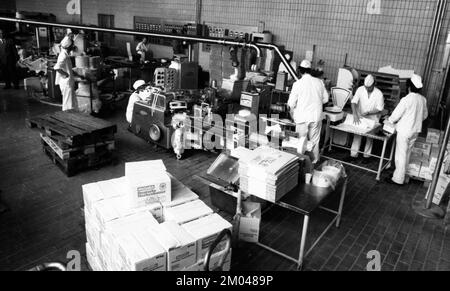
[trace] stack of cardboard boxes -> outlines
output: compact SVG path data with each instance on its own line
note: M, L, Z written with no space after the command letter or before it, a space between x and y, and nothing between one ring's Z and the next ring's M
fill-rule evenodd
M88 262L93 270L108 271L203 271L203 259L209 247L223 229L231 229L232 225L215 213L205 204L199 200L197 195L167 173L161 160L126 164L125 177L83 185L84 208L86 224L86 250ZM217 267L222 255L220 246L217 253L212 256L210 266ZM225 261L224 270L230 270L231 256L231 251ZM224 242L219 245L223 248Z
M412 151L408 168L406 173L411 177L420 178L424 180L431 181L437 164L437 160L439 153L439 144L443 135L441 131L433 129L429 129L428 133L426 138L421 137L417 138Z
M412 152L408 169L408 175L411 177L417 177L429 181L431 181L437 166L438 156L444 133L442 131L435 129L428 129L428 131L426 139L420 137L417 139ZM450 147L450 142L447 146L447 152L444 161L445 163L439 175L436 190L433 197L433 203L439 205L450 182L450 175L447 175L448 158L447 158ZM427 198L429 194L427 191Z

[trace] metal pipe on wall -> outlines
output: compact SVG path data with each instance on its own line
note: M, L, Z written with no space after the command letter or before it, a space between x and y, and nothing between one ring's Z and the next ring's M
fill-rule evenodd
M438 45L440 34L443 24L443 20L448 4L448 0L439 0L438 7L438 12L435 21L435 25L433 33L432 40L430 44L429 53L427 61L426 71L424 73L424 83L426 83L426 89L430 88L429 87L429 82L431 78L432 70L436 56L436 50Z
M437 21L441 5L441 0L436 0L436 8L433 19L433 25L430 33L427 50L423 73L423 77L425 82L426 74L427 70L428 70L430 55L432 51L432 44L434 43L436 27L437 27Z
M14 22L27 24L38 25L42 25L52 27L60 27L94 31L114 33L129 35L133 35L153 37L157 37L169 39L192 41L197 42L215 44L233 46L246 47L255 49L257 53L257 58L261 57L261 50L256 44L252 43L241 42L229 40L220 39L205 37L200 37L185 35L176 35L159 33L147 32L140 32L128 29L104 28L99 27L95 26L89 26L73 24L68 24L47 22L27 20L18 19L12 18L0 17L0 21Z
M61 27L85 30L105 32L115 33L129 35L135 35L153 37L157 37L169 39L182 40L213 44L217 44L227 46L234 46L251 48L256 50L257 58L261 59L261 48L264 48L274 50L279 56L282 62L286 67L291 76L297 81L299 78L287 59L284 56L278 47L274 44L262 43L251 43L228 40L206 37L198 37L186 35L181 36L177 35L158 33L142 32L126 29L103 28L95 26L89 26L69 24L35 21L12 18L0 17L0 21L4 21L37 25L42 25L52 27Z

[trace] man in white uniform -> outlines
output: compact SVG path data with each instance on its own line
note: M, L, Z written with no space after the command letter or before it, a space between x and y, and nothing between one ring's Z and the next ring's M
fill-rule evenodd
M402 98L400 102L389 118L385 121L394 124L397 132L395 158L395 162L396 168L392 178L387 178L386 182L398 185L403 185L405 181L406 172L413 146L419 134L422 130L422 122L428 117L427 102L425 97L420 94L421 89L423 86L421 77L417 75L413 75L407 83L409 89L409 93L406 97Z
M72 39L67 35L61 42L61 51L58 56L57 62L54 68L56 72L55 84L60 86L61 91L62 95L62 100L63 106L62 110L65 111L73 109L78 110L78 105L75 93L75 84L74 73L72 69L72 63L70 57L70 53L73 48L73 43Z
M135 103L142 100L142 99L139 95L139 88L146 84L144 80L137 80L133 85L133 87L135 90L131 96L130 96L128 104L126 111L126 118L127 122L131 124L132 123L132 119L134 106Z
M147 37L144 37L141 42L140 41L136 47L136 52L141 56L140 61L142 63L143 63L147 60L152 57L152 55L148 41Z
M358 88L351 102L354 119L355 123L359 125L361 117L370 119L379 122L381 114L384 109L384 97L381 91L375 87L375 81L373 75L368 75L365 79L364 85ZM351 159L356 159L362 142L362 137L358 135L354 135L351 151ZM366 138L366 143L364 153L364 163L369 162L370 154L372 153L373 143L373 139L369 138Z
M319 146L322 123L323 105L329 101L329 95L323 83L320 79L311 76L311 63L305 59L301 64L299 69L302 76L302 78L294 83L288 102L289 107L294 121L297 125L296 130L301 136L307 136L309 141L313 144L313 150L312 150L314 157L313 163L317 163L319 160Z

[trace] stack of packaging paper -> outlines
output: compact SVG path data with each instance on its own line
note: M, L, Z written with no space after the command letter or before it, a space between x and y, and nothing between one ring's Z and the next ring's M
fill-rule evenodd
M240 188L245 192L271 202L276 202L286 194L297 186L298 182L299 168L299 158L289 153L280 151L273 148L263 146L256 149L247 156L240 159L239 162Z
M209 246L223 229L231 229L231 224L216 214L202 201L198 200L198 196L168 173L169 182L165 181L165 167L161 161L126 163L126 177L83 185L83 193L87 243L86 248L87 259L92 269L97 271L199 271L204 269L203 260ZM221 258L221 254L217 253L212 256L210 266L217 266ZM230 270L231 255L228 255L224 269ZM146 173L157 173L145 178ZM164 188L164 191L153 191L151 190ZM160 187L161 183L165 183L166 187ZM140 192L145 195L140 197Z

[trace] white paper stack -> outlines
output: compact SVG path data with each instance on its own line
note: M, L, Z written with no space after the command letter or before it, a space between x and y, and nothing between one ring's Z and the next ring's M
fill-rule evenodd
M240 187L245 192L271 202L276 202L286 194L298 185L299 165L299 159L297 156L268 147L259 147L246 157L240 158L239 163Z
M182 226L187 232L193 236L197 243L197 256L196 261L198 262L203 259L208 251L210 246L221 232L225 229L229 229L231 232L232 225L227 221L217 214L211 214L213 215L206 216L182 225ZM222 241L217 247L215 252L219 252L225 248L225 241Z
M359 124L355 124L354 122L354 118L352 114L347 114L346 118L344 122L338 126L341 130L348 132L359 134L366 134L376 128L380 124L375 121L371 119L362 117Z
M156 202L163 203L171 201L171 180L162 161L160 159L155 161L149 161L129 163L125 163L125 175L127 183L129 203L130 207L142 207Z
M209 215L213 213L213 210L209 207L201 200L196 200L191 202L185 203L177 206L165 208L164 211L164 215L165 221L173 221L179 224L183 224L197 219L201 217Z

